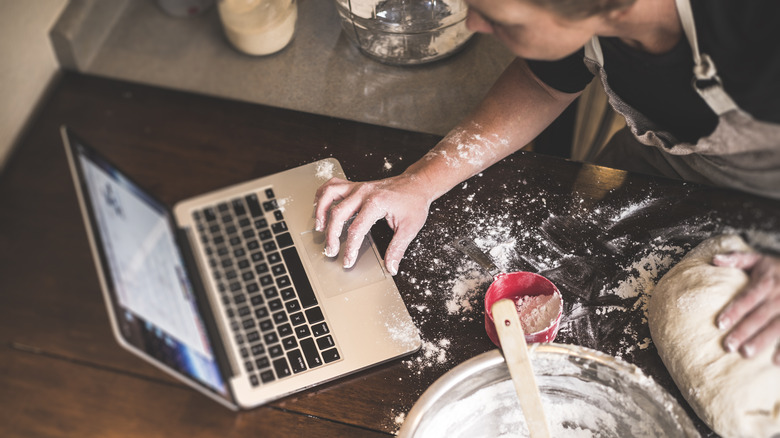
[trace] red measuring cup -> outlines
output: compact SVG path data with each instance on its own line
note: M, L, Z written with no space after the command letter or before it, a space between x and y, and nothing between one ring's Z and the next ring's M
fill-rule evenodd
M510 299L517 303L525 296L532 296L549 295L554 302L549 305L557 305L557 314L550 316L548 326L530 333L526 330L525 337L526 343L552 342L558 333L563 307L562 297L556 286L549 280L543 276L531 272L519 271L507 273L502 272L487 255L482 252L471 239L462 238L453 242L453 246L467 255L489 272L493 280L485 295L485 328L489 338L497 346L501 346L494 325L491 309L494 303L505 298Z

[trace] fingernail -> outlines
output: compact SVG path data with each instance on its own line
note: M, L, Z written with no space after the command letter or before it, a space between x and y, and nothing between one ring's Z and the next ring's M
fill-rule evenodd
M731 321L729 318L725 317L720 317L722 318L719 318L717 323L718 327L720 330L724 330L728 329L731 325Z
M328 257L336 257L338 254L338 248L326 247L325 251L325 255Z
M727 338L724 342L724 344L726 351L731 353L732 352L736 351L737 347L736 342L733 338Z
M356 258L356 254L353 252L348 253L350 254L345 254L345 256L343 262L343 266L346 270L347 269L351 268L354 264Z
M753 357L755 355L756 351L754 346L752 345L744 345L741 349L741 351L744 357L749 358Z
M321 220L319 219L318 218L315 222L315 230L319 232L323 231L323 224Z
M395 276L397 274L398 270L398 261L394 260L391 260L388 266L389 272L390 270L391 275Z

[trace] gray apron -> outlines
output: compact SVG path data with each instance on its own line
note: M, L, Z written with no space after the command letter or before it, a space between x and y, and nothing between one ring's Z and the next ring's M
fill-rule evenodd
M598 164L617 168L733 188L761 195L780 199L780 125L759 121L739 108L723 88L714 64L708 55L700 53L690 4L689 0L676 0L678 10L686 37L691 47L694 59L694 72L693 87L719 117L717 128L708 136L699 139L697 143L680 142L670 133L662 130L638 111L627 104L609 87L604 66L603 54L596 36L585 47L585 63L593 74L599 76L612 108L626 119L627 127L616 133L595 160ZM705 87L701 83L713 84Z

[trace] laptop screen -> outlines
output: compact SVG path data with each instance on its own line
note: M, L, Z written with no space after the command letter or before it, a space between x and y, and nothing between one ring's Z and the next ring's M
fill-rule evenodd
M192 286L188 278L181 253L176 243L172 222L167 209L126 178L117 170L71 137L81 172L87 206L91 213L96 242L103 256L104 276L113 295L115 319L125 341L163 364L203 385L211 391L227 398L228 393L207 333Z

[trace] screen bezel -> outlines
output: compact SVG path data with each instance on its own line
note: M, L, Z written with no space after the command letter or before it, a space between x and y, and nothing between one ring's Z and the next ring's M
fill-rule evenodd
M151 195L124 172L100 154L95 149L75 135L64 125L61 131L68 159L84 221L115 338L121 346L137 355L171 375L233 410L238 410L232 390L224 345L216 332L211 306L200 283L197 270L191 262L193 259L190 254L183 254L181 234L173 219L173 214L169 207ZM164 211L174 235L183 267L192 287L198 311L206 333L224 389L224 393L180 370L173 368L125 336L121 326L124 316L125 308L120 305L100 230L92 204L91 197L84 170L80 159L82 155L108 172L105 166L119 175L136 191L156 207Z

